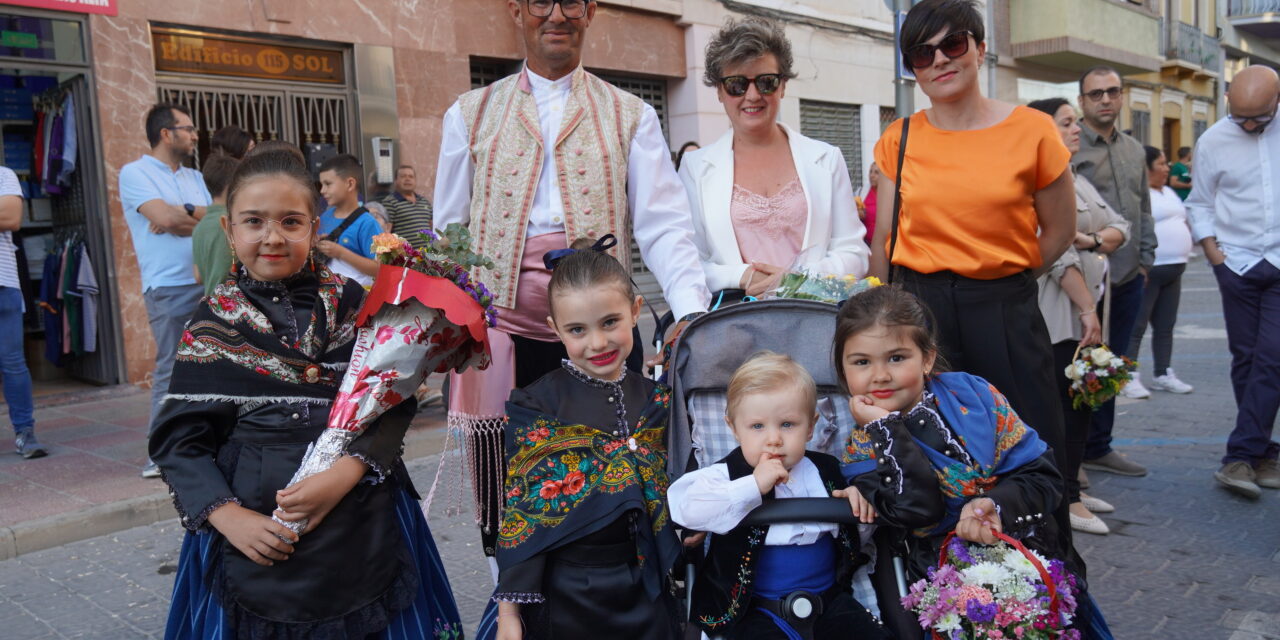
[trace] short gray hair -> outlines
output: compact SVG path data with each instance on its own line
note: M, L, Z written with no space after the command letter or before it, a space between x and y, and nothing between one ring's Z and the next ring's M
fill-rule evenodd
M703 82L707 87L718 87L724 68L754 60L768 54L773 54L778 63L780 75L786 80L797 77L793 70L794 61L790 42L782 28L776 22L760 17L751 16L738 21L730 17L707 45L705 53L706 58Z

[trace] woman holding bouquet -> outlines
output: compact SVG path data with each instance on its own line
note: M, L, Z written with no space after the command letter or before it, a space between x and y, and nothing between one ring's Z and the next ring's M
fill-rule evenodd
M1101 343L1103 334L1097 305L1108 283L1108 255L1124 244L1129 232L1129 223L1107 203L1087 179L1077 176L1074 183L1076 195L1076 234L1072 244L1047 272L1039 277L1039 305L1053 344L1054 372L1062 405L1065 431L1065 466L1060 470L1064 479L1071 527L1075 530L1100 535L1110 533L1107 525L1093 513L1114 511L1109 503L1082 493L1079 474L1093 411L1086 406L1075 410L1069 391L1070 381L1064 372L1074 360L1078 345L1090 346ZM1028 106L1051 116L1068 150L1073 154L1079 149L1081 129L1075 109L1063 98L1051 98L1032 102Z
M695 240L711 292L739 289L754 297L773 289L789 269L804 269L828 275L862 277L867 271L868 253L845 160L837 147L806 137L776 121L788 78L794 78L792 48L781 27L760 17L728 22L707 45L704 84L714 87L733 128L713 144L685 155L679 173L690 198Z
M455 603L415 492L399 456L404 434L414 413L413 399L401 404L356 438L333 467L286 488L309 445L324 431L345 365L351 360L356 318L365 290L331 273L311 256L316 240L316 197L309 174L291 153L280 151L251 156L237 169L227 190L228 217L222 222L238 268L195 312L181 340L171 387L150 440L150 452L169 486L187 534L182 548L165 638L461 638ZM308 521L300 536L270 518L275 508L283 521Z

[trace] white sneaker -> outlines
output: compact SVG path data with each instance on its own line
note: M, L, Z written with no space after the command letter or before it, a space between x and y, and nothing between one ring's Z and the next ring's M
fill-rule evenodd
M1180 394L1192 393L1194 387L1182 381L1176 377L1172 368L1168 368L1164 376L1156 376L1153 380L1151 388L1157 390Z
M1151 397L1151 393L1141 382L1138 376L1134 375L1132 379L1121 389L1120 394L1127 398L1134 399L1146 399Z

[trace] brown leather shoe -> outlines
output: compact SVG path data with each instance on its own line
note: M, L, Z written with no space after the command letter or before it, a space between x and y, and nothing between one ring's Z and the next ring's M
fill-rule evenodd
M1239 495L1253 499L1260 498L1261 490L1256 483L1256 474L1253 468L1248 462L1236 461L1227 464L1214 474L1215 479L1227 489Z
M1272 489L1280 489L1280 464L1275 460L1264 460L1256 464L1254 468L1255 474L1255 483L1260 487Z

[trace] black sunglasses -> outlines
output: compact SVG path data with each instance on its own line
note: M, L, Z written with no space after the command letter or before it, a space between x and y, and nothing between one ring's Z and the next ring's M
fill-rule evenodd
M1246 116L1228 115L1228 119L1243 129L1246 133L1255 134L1261 134L1275 118L1277 112L1274 108L1271 114L1255 116ZM1258 125L1252 130L1245 128L1246 124L1251 121Z
M732 97L741 97L747 93L749 85L753 83L761 95L770 95L779 89L783 79L781 74L762 74L752 78L740 75L721 77L720 82L725 91Z
M954 59L966 54L969 49L969 38L973 32L966 30L952 32L945 36L937 45L921 44L908 48L905 53L908 64L915 69L925 68L932 65L937 51L941 51L948 59Z

